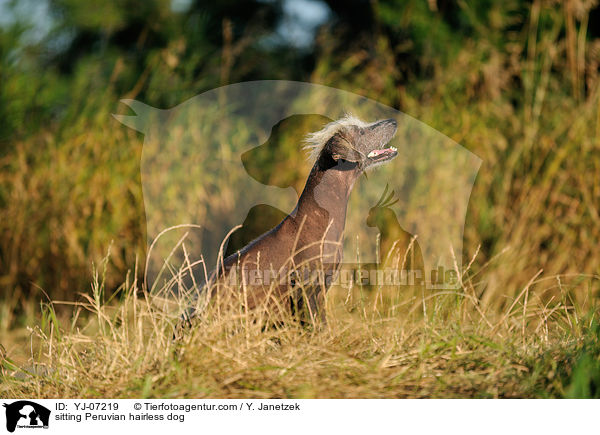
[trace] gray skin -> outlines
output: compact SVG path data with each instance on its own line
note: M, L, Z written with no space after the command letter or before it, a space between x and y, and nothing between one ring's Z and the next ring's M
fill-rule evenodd
M395 158L398 152L387 145L396 132L397 124L392 118L361 127L353 125L343 127L328 140L316 160L295 209L277 226L259 237L234 254L221 261L209 279L210 301L217 297L222 301L233 295L249 309L266 303L270 311L278 309L291 310L303 322L325 321L324 297L332 278L338 270L342 259L342 240L346 217L347 204L354 183L365 170ZM187 321L196 314L192 308L184 317ZM377 155L371 158L367 154L378 149ZM320 277L315 279L315 271L321 271ZM236 271L236 278L231 281L232 271ZM277 278L269 280L269 273ZM260 278L251 278L253 273ZM282 283L281 276L287 277Z

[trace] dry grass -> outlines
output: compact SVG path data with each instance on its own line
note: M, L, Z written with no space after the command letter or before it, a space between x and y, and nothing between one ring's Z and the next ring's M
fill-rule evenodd
M463 285L459 290L401 296L402 304L393 304L390 289L365 290L360 288L332 288L327 301L328 325L323 327L302 327L290 317L284 326L264 327L269 314L264 308L249 313L234 303L229 310L207 311L182 339L174 341L172 335L181 301L160 297L151 297L140 291L137 281L123 283L116 300L104 301L103 275L96 271L91 293L85 296L85 302L74 305L71 317L58 320L54 308L59 302L42 305L42 323L29 330L34 344L28 361L15 362L9 353L3 355L0 394L5 397L187 397L236 398L251 397L284 398L519 397L559 397L576 394L573 377L582 354L592 342L598 352L598 339L593 332L596 319L589 301L582 304L555 300L545 303L535 297L534 289L545 285L546 279L534 276L504 312L487 310L474 295L476 291L474 277L467 271L462 276Z
M372 54L359 47L352 53L340 51L326 40L310 80L355 92L397 107L442 132L481 157L483 162L472 192L464 235L464 263L472 267L463 273L462 286L456 293L427 293L425 302L416 295L395 294L404 304L390 314L388 292L332 289L328 299L328 326L318 332L289 323L285 328L263 330L247 315L209 316L180 343L170 341L177 310L162 299L147 296L133 277L112 293L144 244L143 206L139 176L140 137L105 121L117 105L118 96L98 95L102 111L93 106L70 124L54 126L12 146L10 155L2 158L0 239L2 250L0 321L2 364L1 397L591 397L600 395L600 349L597 322L599 288L600 192L600 39L586 34L591 4L576 9L554 2L534 1L529 9L504 16L502 25L481 27L485 37L466 38L447 65L428 59L433 76L405 83L394 60L396 48L381 34ZM73 306L55 302L37 306L39 284L54 297L72 301L86 285L89 260L101 258L116 237L105 281L98 275L86 300ZM227 191L219 192L224 204L231 198ZM160 71L159 63L148 68Z

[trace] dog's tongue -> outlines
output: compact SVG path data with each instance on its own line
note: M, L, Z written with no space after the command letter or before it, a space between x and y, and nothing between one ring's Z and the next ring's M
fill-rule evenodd
M367 157L372 158L379 156L382 154L384 154L388 153L392 151L396 151L397 150L393 147L389 147L391 148L379 149L377 149L370 152L367 156Z

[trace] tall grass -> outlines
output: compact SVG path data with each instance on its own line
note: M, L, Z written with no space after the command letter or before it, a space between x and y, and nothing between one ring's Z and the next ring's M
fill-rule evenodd
M401 108L476 153L484 160L471 196L465 229L462 286L456 293L429 293L425 304L416 296L404 297L402 310L391 311L387 292L333 288L327 298L329 326L318 333L289 321L286 327L264 330L250 319L260 313L209 316L181 342L170 341L178 305L142 291L140 267L128 273L138 256L143 264L144 220L139 170L141 136L105 122L119 98L103 93L103 109L72 116L69 126L54 126L20 141L0 160L0 204L1 276L0 331L3 340L1 396L176 397L576 397L597 395L598 341L597 319L600 266L600 93L598 76L600 41L588 34L591 3L572 1L563 4L535 1L526 9L506 12L497 5L490 9L490 22L473 26L474 35L453 46L451 63L426 58L427 80L411 78L398 70L395 60L406 48L377 33L372 47L350 47L341 53L325 33L319 36L320 51L311 77L312 81L344 88ZM102 274L95 277L89 294L89 262L99 264L112 242L111 255Z
M76 303L70 317L59 320L54 307L62 302L43 304L41 324L29 331L37 343L27 361L15 361L6 353L2 355L2 378L0 393L6 397L298 397L581 397L597 391L597 379L586 369L594 364L598 355L597 306L581 306L559 300L547 304L535 297L535 289L544 282L535 275L503 312L482 305L476 294L475 274L467 269L462 275L462 286L455 291L440 291L423 296L405 297L400 308L394 301L394 295L380 287L370 294L359 288L332 288L327 301L328 325L317 328L302 326L294 317L278 318L277 327L265 327L273 308L266 304L251 310L244 309L242 301L234 298L229 306L210 306L177 341L171 338L183 302L142 292L134 273L117 289L118 298L106 299L103 276L107 262L95 273L91 291L83 295L85 301ZM236 294L242 296L240 289L231 289Z
M526 10L517 1L494 5L488 11L490 22L483 25L474 17L474 34L463 41L452 62L446 65L430 59L434 77L399 85L375 80L356 83L361 93L376 99L387 99L391 105L397 100L404 111L444 133L482 158L483 162L471 195L465 230L464 261L468 261L478 249L480 254L473 265L475 271L488 264L479 276L482 281L477 295L484 305L506 306L539 270L542 281L534 292L548 299L561 297L561 293L582 300L598 297L597 279L600 263L596 242L600 237L600 223L598 209L600 202L600 109L598 38L588 39L588 25L591 3L570 1L559 4L536 1ZM395 63L385 63L395 52L382 35L375 54L362 51L361 71L390 77L397 73ZM331 85L349 79L358 70L335 69L325 57L313 76L315 80ZM475 7L462 3L461 8L474 13ZM414 19L423 18L413 9ZM552 276L561 274L560 284ZM589 285L578 285L583 279Z

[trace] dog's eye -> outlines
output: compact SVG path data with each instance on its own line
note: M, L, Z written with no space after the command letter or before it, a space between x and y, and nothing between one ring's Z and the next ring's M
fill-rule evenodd
M360 132L361 136L365 134L365 131L364 130L360 130Z

